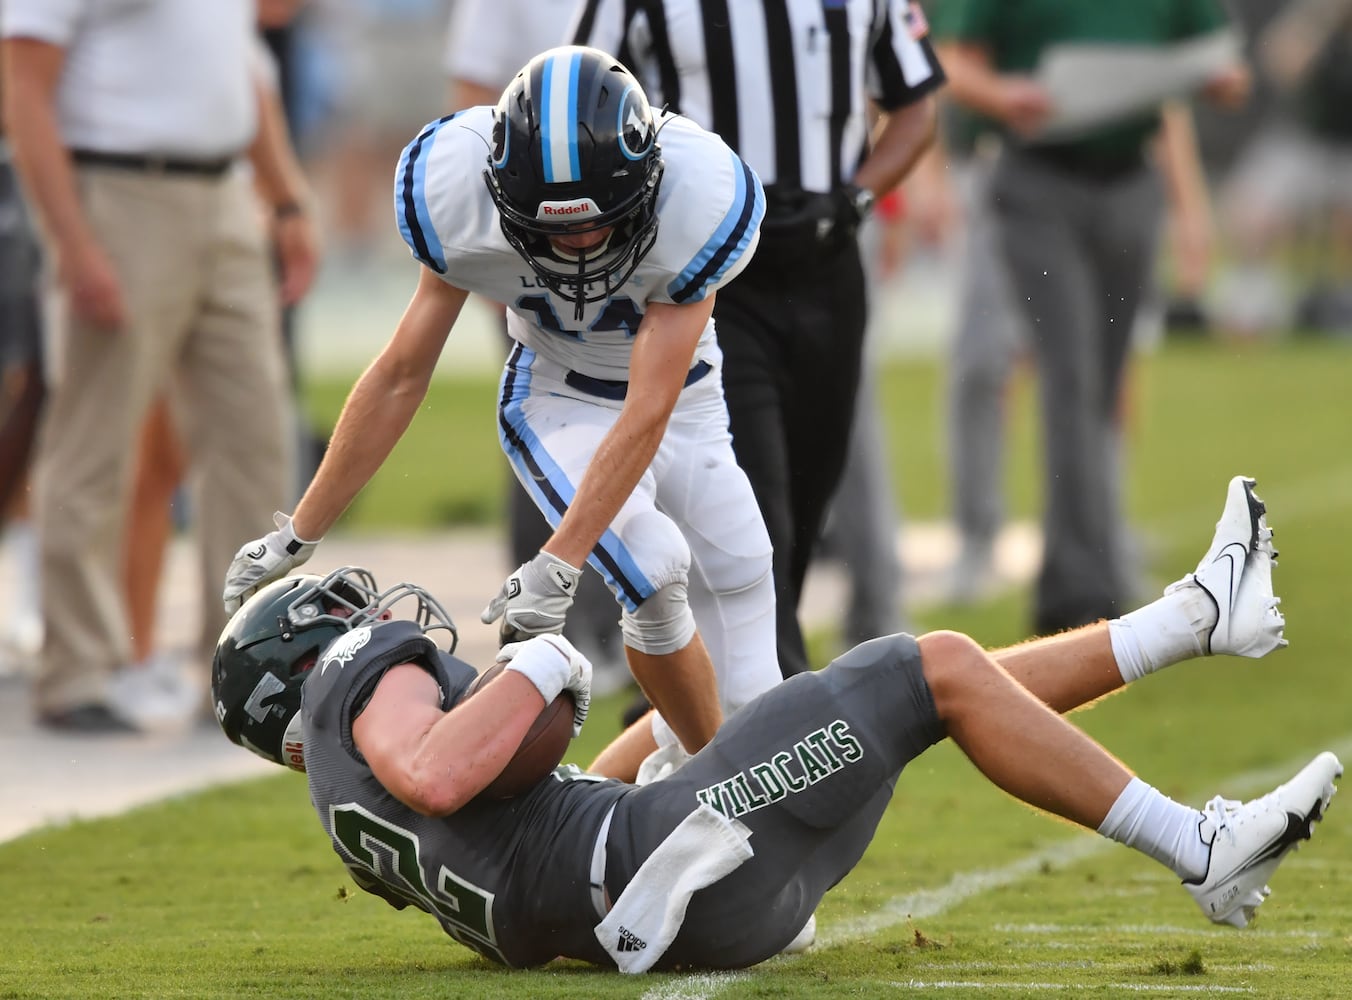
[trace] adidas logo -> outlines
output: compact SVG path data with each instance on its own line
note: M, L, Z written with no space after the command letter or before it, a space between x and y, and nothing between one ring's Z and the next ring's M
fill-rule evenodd
M617 950L622 953L627 952L634 952L646 949L647 943L624 927L622 925L619 929L619 936L617 944Z

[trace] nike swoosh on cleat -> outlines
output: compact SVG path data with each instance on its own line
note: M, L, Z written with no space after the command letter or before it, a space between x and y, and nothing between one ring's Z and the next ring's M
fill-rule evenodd
M1222 549L1213 560L1213 565L1223 558L1229 561L1229 599L1232 606L1237 596L1237 592L1241 577L1241 569L1248 554L1248 550L1243 544L1236 542L1230 542ZM1237 549L1239 553L1232 552L1231 549Z
M1269 860L1280 857L1293 846L1303 840L1311 840L1311 826L1318 813L1320 804L1316 803L1310 817L1287 811L1285 829L1271 842L1249 857L1239 862L1224 876L1216 881L1219 883L1230 880L1244 870Z

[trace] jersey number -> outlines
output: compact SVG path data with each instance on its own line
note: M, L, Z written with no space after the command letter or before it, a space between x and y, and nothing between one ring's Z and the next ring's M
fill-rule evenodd
M506 960L497 947L492 924L492 894L462 879L443 866L437 875L435 885L429 885L421 862L418 839L414 834L378 818L356 804L331 807L331 826L333 835L356 865L369 874L386 890L432 914L455 940L504 964Z
M588 327L588 331L622 331L629 337L635 336L643 314L631 298L620 296L608 300L605 306ZM565 329L549 297L544 295L532 295L519 298L516 304L519 309L534 315L539 326L548 332L580 339L579 331Z

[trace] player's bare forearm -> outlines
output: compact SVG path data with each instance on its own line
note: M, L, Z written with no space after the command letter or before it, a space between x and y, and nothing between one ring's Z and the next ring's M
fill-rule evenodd
M635 338L631 355L629 388L620 417L603 439L558 529L542 548L573 566L581 566L646 471L657 451L691 365L699 339L712 313L714 295L702 301L683 305L650 303Z
M426 382L420 387L389 376L377 360L360 378L347 398L321 464L294 513L293 527L298 537L309 539L322 538L378 470L410 423L426 390Z
M477 795L502 771L545 704L534 685L521 674L507 670L472 699L465 699L447 714L440 709L440 693L433 677L418 665L404 665L390 669L353 725L353 737L376 777L399 800L423 815L450 815Z
M409 425L425 395L441 349L467 295L424 268L418 287L391 340L358 380L345 403L325 455L314 478L293 514L292 526L300 538L317 539L323 536L377 471Z
M582 566L602 535L614 519L653 459L665 431L669 410L664 414L648 412L623 414L603 439L574 497L556 531L542 548L575 567Z

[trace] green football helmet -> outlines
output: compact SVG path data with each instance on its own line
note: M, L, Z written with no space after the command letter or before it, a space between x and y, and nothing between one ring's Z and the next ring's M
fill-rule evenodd
M321 578L315 575L292 576L266 585L247 600L228 622L216 647L212 670L212 696L215 715L226 736L233 742L270 761L304 772L303 736L300 714L302 688L308 674L330 642L354 628L394 617L393 606L410 597L416 603L411 617L425 631L443 629L451 633L448 651L453 651L458 640L456 628L441 604L420 588L403 582L382 593L370 572L358 567L343 567Z

